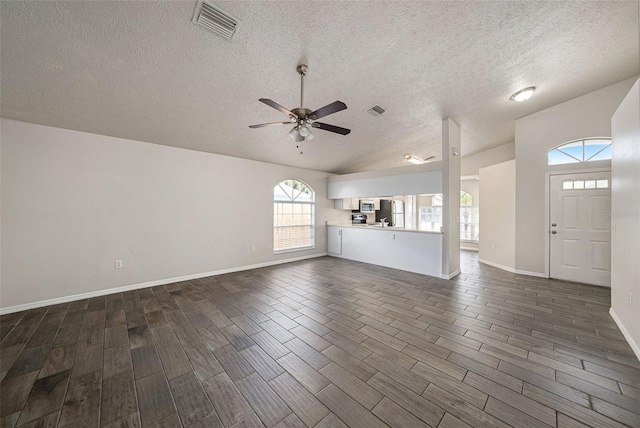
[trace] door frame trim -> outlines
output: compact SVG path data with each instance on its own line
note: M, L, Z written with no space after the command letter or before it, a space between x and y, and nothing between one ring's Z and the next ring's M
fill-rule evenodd
M611 173L611 167L598 168L584 168L569 170L546 171L545 176L545 205L544 209L545 217L545 228L544 226L545 234L545 272L546 278L550 278L550 236L549 232L550 228L550 182L551 176L588 173L607 172Z

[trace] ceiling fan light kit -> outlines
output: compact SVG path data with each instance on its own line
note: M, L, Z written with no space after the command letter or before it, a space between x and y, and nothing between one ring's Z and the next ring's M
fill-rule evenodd
M348 135L351 131L345 128L319 122L316 122L316 120L334 113L347 109L346 104L340 101L336 101L332 103L314 111L304 107L304 77L308 71L308 67L304 64L297 65L297 71L301 77L301 84L300 107L289 110L269 99L263 98L259 99L259 101L289 116L289 121L285 122L276 122L253 125L249 126L251 128L260 128L270 126L285 124L295 124L288 134L295 142L299 143L315 138L311 130L313 128L336 133L343 135Z

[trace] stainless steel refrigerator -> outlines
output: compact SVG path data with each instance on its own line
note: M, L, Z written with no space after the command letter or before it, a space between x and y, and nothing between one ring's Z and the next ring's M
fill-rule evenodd
M395 200L388 200L382 199L380 202L380 210L377 210L375 214L375 221L380 222L384 218L389 222L389 226L398 227L404 227L404 205L403 201Z

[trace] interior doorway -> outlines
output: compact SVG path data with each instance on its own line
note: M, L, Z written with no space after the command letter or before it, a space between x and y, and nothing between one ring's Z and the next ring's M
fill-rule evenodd
M584 172L549 176L549 273L552 278L610 287L611 279L611 223L610 218L611 196L611 172Z

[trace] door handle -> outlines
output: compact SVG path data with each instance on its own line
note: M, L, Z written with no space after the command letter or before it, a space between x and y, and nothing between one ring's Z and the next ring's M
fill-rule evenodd
M555 231L551 231L552 234L556 234L558 232L554 230Z
M558 225L556 223L551 223L553 224L550 226L555 227Z

